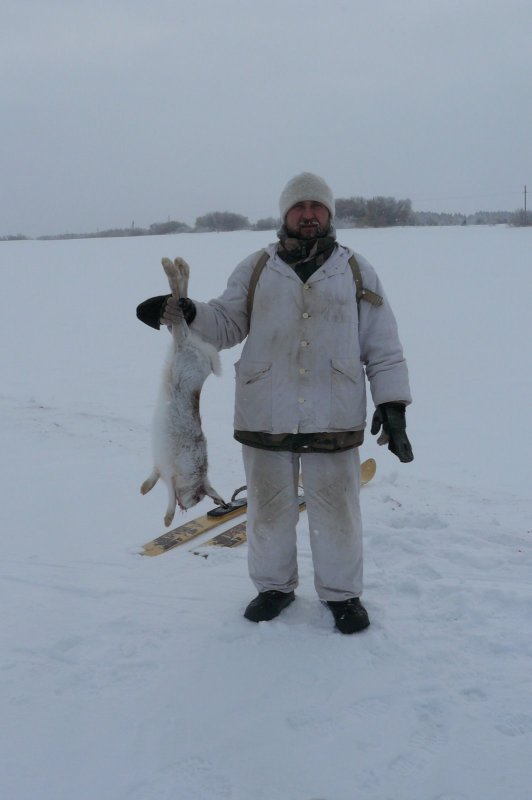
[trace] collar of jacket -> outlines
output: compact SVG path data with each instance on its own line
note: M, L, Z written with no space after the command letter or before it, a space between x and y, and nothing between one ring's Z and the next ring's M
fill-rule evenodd
M348 262L350 251L341 245L337 245L335 249L328 260L315 272L311 275L307 282L310 285L330 277L334 275L343 273L350 268ZM274 250L268 262L268 267L288 278L296 281L301 282L293 268L281 259Z

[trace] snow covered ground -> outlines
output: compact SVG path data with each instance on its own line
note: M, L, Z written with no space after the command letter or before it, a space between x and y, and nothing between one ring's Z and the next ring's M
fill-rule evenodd
M153 560L138 556L139 545L163 531L164 487L143 498L137 489L150 470L149 426L167 337L138 323L133 310L142 298L167 291L160 257L182 255L192 264L191 295L205 300L221 291L234 264L274 235L248 232L125 239L0 243L1 294L0 419L2 564L0 568L2 606L0 792L7 800L413 800L529 800L532 796L532 517L531 454L532 229L452 228L339 231L339 239L368 257L380 273L397 315L410 368L415 401L407 417L416 460L405 466L368 438L361 456L378 458L378 476L364 489L366 601L373 625L362 635L347 637L333 631L332 616L315 598L305 514L300 523L301 582L297 601L275 622L252 625L241 614L254 591L247 576L245 546L199 558L186 546ZM207 380L201 402L214 486L225 495L244 482L239 447L232 439L233 364L238 353L223 353L224 376ZM176 520L183 521L209 508L206 502Z

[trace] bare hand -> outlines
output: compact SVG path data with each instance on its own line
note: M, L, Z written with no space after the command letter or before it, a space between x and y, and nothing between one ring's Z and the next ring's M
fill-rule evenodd
M167 299L160 318L160 324L171 326L184 319L183 313L176 299L172 295Z

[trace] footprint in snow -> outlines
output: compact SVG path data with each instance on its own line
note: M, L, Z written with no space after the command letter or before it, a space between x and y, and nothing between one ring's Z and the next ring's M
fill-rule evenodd
M129 800L176 800L176 798L185 798L189 800L228 800L233 797L233 789L231 784L213 765L209 760L199 757L191 757L177 762L172 766L162 770L158 775L131 788L128 795Z
M503 716L495 726L498 731L504 735L512 737L517 736L521 736L527 734L532 733L532 715L521 713L511 713Z
M393 517L389 522L390 527L396 529L403 529L408 528L426 530L438 530L448 528L448 523L443 520L436 513L405 513Z

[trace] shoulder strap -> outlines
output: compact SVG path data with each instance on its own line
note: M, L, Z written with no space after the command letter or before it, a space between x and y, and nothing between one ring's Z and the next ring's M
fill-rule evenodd
M364 288L360 268L356 258L353 254L348 261L351 268L356 287L356 294L357 304L360 300L364 300L375 306L379 306L383 304L383 297L372 291Z
M249 284L247 302L247 307L248 319L250 319L251 315L256 287L261 274L269 258L268 252L265 249L261 254L253 270Z
M349 258L349 263L353 276L355 282L357 303L364 300L375 306L379 306L383 304L383 297L372 291L364 288L362 278L360 267L354 255ZM269 258L268 252L265 249L261 254L253 270L248 288L247 307L248 318L251 317L256 287L261 274Z

